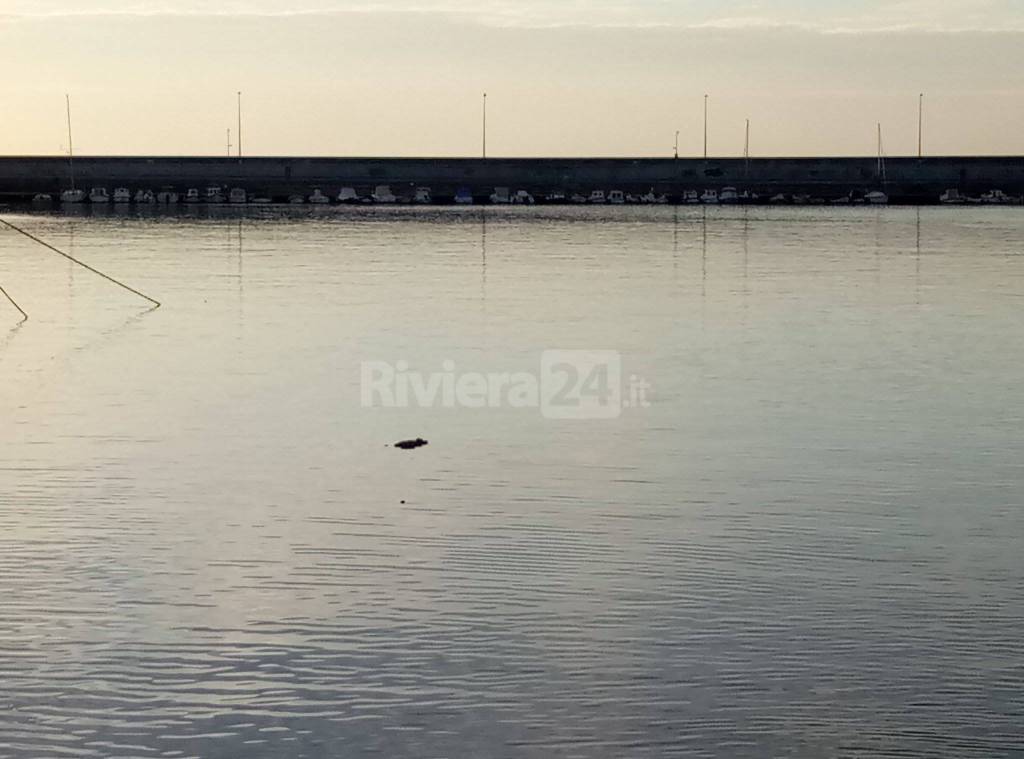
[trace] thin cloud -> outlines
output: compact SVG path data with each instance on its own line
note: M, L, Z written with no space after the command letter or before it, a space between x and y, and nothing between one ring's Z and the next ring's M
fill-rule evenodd
M750 2L732 6L723 11L703 2L655 0L588 0L559 4L534 0L520 0L514 3L494 0L402 0L356 3L351 0L306 0L285 10L271 0L223 1L211 8L208 2L152 0L111 5L108 0L14 0L14 6L0 20L99 17L168 17L201 18L245 17L274 19L354 15L432 15L456 22L515 28L662 28L737 30L768 30L789 29L823 33L1024 31L1024 10L1008 0L946 0L938 9L932 0L900 0L896 2L861 0L851 10L829 11L808 0L780 0L774 3Z

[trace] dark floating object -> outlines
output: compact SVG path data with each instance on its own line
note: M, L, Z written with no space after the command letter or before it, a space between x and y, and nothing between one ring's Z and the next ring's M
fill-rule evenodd
M418 438L414 440L407 440L396 443L394 447L404 450L413 450L428 445L428 441L421 438Z

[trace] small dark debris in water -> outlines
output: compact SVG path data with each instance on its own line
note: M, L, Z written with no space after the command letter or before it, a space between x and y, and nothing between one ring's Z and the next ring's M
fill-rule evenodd
M406 504L406 501L405 500L401 500L400 503L402 504Z
M418 438L414 440L407 440L396 443L394 447L404 450L413 450L428 445L428 441L421 438Z

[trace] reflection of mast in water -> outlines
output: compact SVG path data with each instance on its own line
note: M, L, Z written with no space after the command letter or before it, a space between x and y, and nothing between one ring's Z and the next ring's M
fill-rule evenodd
M707 261L707 207L703 205L702 210L702 298L706 297Z
M744 206L743 213L743 271L742 275L743 281L743 310L745 320L749 310L749 297L750 293L749 278L749 207Z
M74 278L75 264L70 259L68 262L68 295L69 311L71 310L74 300ZM75 226L73 221L68 221L69 232L68 245L68 251L72 257L75 255Z
M876 212L875 237L876 280L876 284L881 288L882 272L881 238L882 228L882 218L880 210Z
M920 280L921 274L921 208L917 205L916 212L916 237L915 260L915 293L917 306L921 304L921 294L920 290L921 284Z
M487 251L486 247L487 229L487 214L485 209L481 208L481 297L483 305L486 306L487 265Z
M243 224L242 219L238 219L238 243L237 270L239 303L240 307L244 294L243 257Z
M677 276L678 272L678 256L679 220L679 207L677 203L673 208L674 209L673 224L673 267L674 275Z

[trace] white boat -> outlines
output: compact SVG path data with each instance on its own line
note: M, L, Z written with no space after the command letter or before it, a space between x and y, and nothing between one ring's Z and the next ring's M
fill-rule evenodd
M373 203L392 204L397 201L397 197L392 192L389 185L377 185L371 196Z
M571 197L571 203L579 205L585 204L588 202L588 198L578 193L574 193Z
M566 203L566 195L562 192L555 191L547 194L544 199L545 203L555 204Z
M655 194L653 188L639 198L642 204L667 204L668 200L667 196L663 194Z
M886 193L879 190L871 191L865 194L864 198L865 202L871 205L887 205L889 201L889 197Z
M980 197L981 204L1002 205L1019 204L1021 199L1006 195L1003 191L996 189L982 194Z
M212 204L220 204L224 202L224 197L221 188L218 186L211 186L206 188L205 193L205 202Z
M471 191L467 188L463 187L458 189L454 198L454 202L458 205L473 205L473 197Z
M201 201L201 196L199 190L195 188L189 188L186 193L185 199L185 203L189 204L198 203Z
M535 205L535 198L527 191L523 190L518 190L512 198L512 203L515 205Z
M625 196L625 202L628 204L640 204L642 201L642 197L631 193Z
M415 204L427 205L432 203L432 193L430 187L418 187L415 191L413 201Z
M342 187L337 197L337 202L345 204L351 204L360 203L362 199L354 188L350 187Z
M783 193L779 193L774 195L769 199L769 203L775 205L785 204L789 202L790 198Z
M305 197L300 194L293 194L289 196L289 204L294 205L300 205L305 203Z
M32 202L38 204L44 204L52 202L52 196L46 193L39 193L34 196Z
M796 194L792 196L792 203L795 205L807 205L811 203L811 196L806 194Z
M87 197L86 191L79 189L72 189L70 190L66 190L62 192L60 198L62 203L83 203Z
M723 204L734 204L739 202L740 197L736 187L724 187L719 196L719 202Z
M252 196L249 200L250 203L256 205L268 205L273 203L272 198L265 196Z
M699 193L695 190L685 190L681 197L684 204L697 204L701 202Z
M503 205L510 204L512 200L510 193L510 189L507 187L496 187L494 192L490 196L490 203L497 205Z
M134 200L138 204L153 204L157 198L151 190L145 190L139 189L135 194Z
M231 188L228 199L231 204L247 204L248 198L246 191L242 188Z
M708 189L703 192L700 199L703 204L719 204L719 196L717 191Z
M162 205L173 205L179 203L179 195L176 191L169 189L164 189L159 192L156 197L158 203Z
M604 191L600 190L593 190L588 198L588 202L594 204L602 204L606 203L606 197Z
M626 201L625 194L619 190L611 190L608 195L607 202L614 205L623 205Z
M318 187L309 197L308 200L310 204L321 205L329 204L330 200L327 196L323 194Z
M113 198L113 202L116 204L126 204L131 202L132 196L131 191L127 188L123 187L119 187L114 189Z
M940 204L949 205L961 205L966 204L967 198L960 193L958 189L946 189L940 196L939 200Z
M106 204L110 202L110 197L105 187L93 187L89 193L89 199L92 204Z

